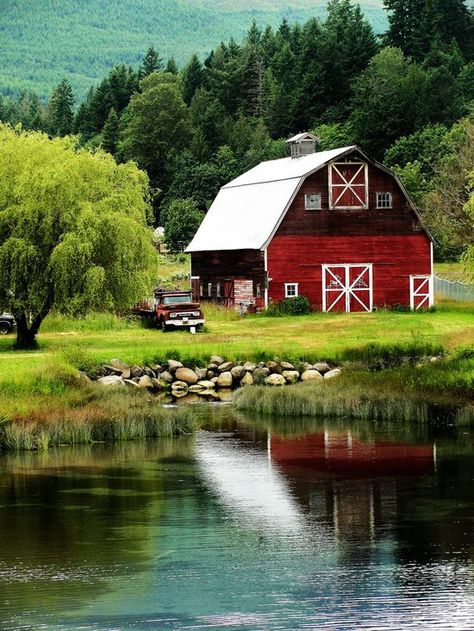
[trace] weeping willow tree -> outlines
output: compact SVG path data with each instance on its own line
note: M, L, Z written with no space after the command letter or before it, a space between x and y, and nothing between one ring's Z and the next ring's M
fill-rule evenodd
M74 138L49 139L47 135L37 132L25 132L0 124L0 308L12 312L17 321L17 348L34 348L41 323L52 308L75 314L84 314L93 309L120 311L126 309L149 290L153 268L156 262L147 221L149 210L147 198L148 177L132 163L118 165L111 156L103 152L92 153L76 147Z

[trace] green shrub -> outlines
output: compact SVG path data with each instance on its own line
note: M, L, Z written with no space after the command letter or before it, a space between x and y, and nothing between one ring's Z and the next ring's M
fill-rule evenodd
M299 315L307 314L311 312L311 305L308 299L304 294L293 298L287 298L278 302L270 304L265 311L265 315L270 316Z

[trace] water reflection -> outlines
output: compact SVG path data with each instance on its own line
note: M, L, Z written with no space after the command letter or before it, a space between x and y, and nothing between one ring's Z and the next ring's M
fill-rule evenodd
M175 440L55 451L48 454L5 456L0 460L0 579L1 629L273 629L470 629L474 604L472 585L473 452L471 434L447 437L428 428L349 426L346 422L293 424L236 418L229 408L210 411L214 426L221 429Z

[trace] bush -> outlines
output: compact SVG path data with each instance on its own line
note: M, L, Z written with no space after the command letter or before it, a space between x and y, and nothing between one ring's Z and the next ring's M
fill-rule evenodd
M308 299L304 294L293 298L287 298L278 302L270 304L265 311L265 315L269 316L300 315L311 313L311 305Z

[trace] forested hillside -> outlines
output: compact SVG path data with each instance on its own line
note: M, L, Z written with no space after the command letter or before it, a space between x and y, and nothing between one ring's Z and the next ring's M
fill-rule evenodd
M78 96L83 97L90 84L101 77L116 63L137 64L151 44L166 58L174 56L179 63L183 63L195 52L202 58L221 41L232 37L240 41L254 19L261 27L269 24L276 27L284 16L291 22L303 22L312 17L325 15L326 0L62 0L1 0L0 5L0 47L2 54L0 69L0 93L7 94L12 90L33 89L44 97L59 80L67 76ZM386 28L386 19L381 0L362 0L360 4L377 33Z
M230 38L216 46L204 59L193 53L180 67L161 50L150 47L139 64L117 64L98 82L91 83L85 99L74 93L70 75L60 81L50 93L47 105L31 90L0 99L0 121L44 131L53 136L77 135L77 142L93 150L103 148L121 162L132 160L148 174L155 225L164 225L167 243L177 251L189 241L221 185L263 160L283 157L287 151L286 139L298 131L311 130L319 137L320 150L355 144L399 172L437 241L437 256L452 259L462 255L474 257L474 39L474 14L464 0L384 0L388 19L387 31L378 36L359 6L348 0L330 0L324 19L312 18L301 24L284 20L275 28L251 23L243 39Z

